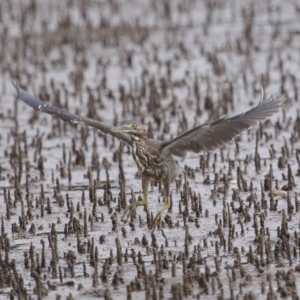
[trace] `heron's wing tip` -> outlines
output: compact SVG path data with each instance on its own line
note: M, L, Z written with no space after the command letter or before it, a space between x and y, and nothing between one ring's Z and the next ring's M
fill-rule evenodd
M19 95L20 89L19 82L20 81L16 80L17 81L11 80L11 82L14 87L18 93Z

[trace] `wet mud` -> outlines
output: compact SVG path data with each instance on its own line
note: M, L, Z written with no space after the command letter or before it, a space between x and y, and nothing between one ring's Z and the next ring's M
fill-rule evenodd
M298 1L113 1L15 1L3 0L0 12L0 129L0 299L7 299L257 299L300 298L300 234L299 230L300 136L299 76L300 72L300 6ZM288 97L285 107L270 119L245 132L230 144L212 153L190 154L178 162L183 171L171 188L172 206L162 219L161 230L149 231L154 217L163 204L165 195L161 183L151 182L148 209L138 208L135 215L126 222L121 221L126 206L142 197L141 179L129 148L111 137L102 135L94 129L68 124L51 116L35 111L18 99L10 80L18 81L24 89L48 102L77 114L116 125L130 119L140 120L146 127L149 137L166 140L202 123L248 110L260 101L262 87L267 94L280 91Z

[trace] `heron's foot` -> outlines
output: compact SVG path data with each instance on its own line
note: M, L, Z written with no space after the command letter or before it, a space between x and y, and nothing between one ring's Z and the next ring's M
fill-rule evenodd
M138 206L138 202L134 202L136 203L131 203L125 210L123 215L121 219L122 221L127 222L129 218L129 217L133 217L135 215L136 209L139 205Z
M152 232L156 230L157 229L155 228L160 229L161 225L161 221L162 213L163 212L159 211L156 216L151 227L150 228L150 229Z
M132 203L126 208L124 213L121 219L122 221L127 222L127 221L129 217L133 217L135 214L136 210L138 206L143 206L147 205L147 198L144 198L143 200L136 202Z
M163 207L162 208L157 214L150 229L152 232L155 231L156 227L158 229L160 229L161 225L161 221L163 213L170 207L170 200L171 199L167 198Z

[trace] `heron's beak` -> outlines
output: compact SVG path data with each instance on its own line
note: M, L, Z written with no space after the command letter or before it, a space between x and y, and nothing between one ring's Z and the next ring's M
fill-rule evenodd
M113 130L113 132L120 133L127 133L131 131L131 127L130 129L127 125L121 125L123 126L115 127Z

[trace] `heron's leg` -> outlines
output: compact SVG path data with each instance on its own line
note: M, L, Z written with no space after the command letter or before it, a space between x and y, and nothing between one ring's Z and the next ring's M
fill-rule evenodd
M143 195L143 199L140 201L131 203L126 209L122 217L123 222L124 220L126 221L129 217L134 215L137 207L140 206L146 206L148 202L148 187L150 179L151 178L147 176L142 174L142 183Z
M151 228L153 232L156 228L160 228L161 220L163 213L169 208L171 203L170 198L169 189L170 183L168 182L164 182L164 186L166 195L166 199L164 204L163 206L157 214L153 222L152 228Z

